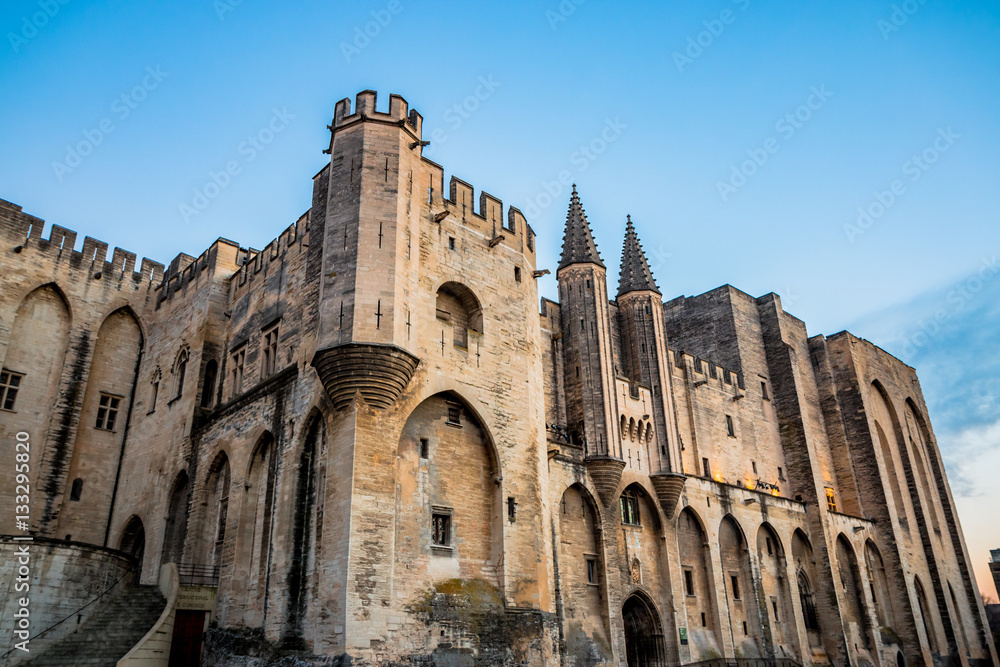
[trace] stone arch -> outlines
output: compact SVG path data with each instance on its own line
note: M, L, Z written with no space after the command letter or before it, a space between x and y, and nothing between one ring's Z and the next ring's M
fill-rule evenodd
M287 611L288 621L285 625L283 642L287 646L304 646L303 629L306 614L309 584L313 577L318 556L322 543L322 527L326 481L326 422L321 412L315 408L307 417L298 456L293 508L292 557L286 585L289 592Z
M172 563L181 564L183 559L188 517L190 494L190 487L188 475L186 470L181 470L177 475L171 488L164 525L163 542L161 554L161 564Z
M144 342L139 322L130 308L124 307L110 313L101 324L94 346L80 414L80 425L76 430L66 481L82 479L87 483L88 493L79 503L64 504L59 517L59 527L77 536L80 541L98 544L102 542L111 512L115 476L129 420Z
M676 530L681 571L682 591L689 635L690 657L692 661L707 659L713 655L722 655L718 619L715 580L711 564L710 545L704 523L695 510L688 505L679 513Z
M137 562L136 571L136 583L142 574L145 548L145 532L142 520L136 515L132 515L126 523L122 531L119 541L119 550L126 553L134 558Z
M960 606L950 581L948 581L947 586L952 607L954 610L961 638L963 641L962 651L969 651L972 647L970 640L970 636L967 629L966 622L963 612L965 606Z
M570 486L563 493L559 507L559 539L556 545L558 573L565 617L564 633L594 664L611 659L611 645L607 607L607 588L606 563L603 551L600 507L587 489L578 483Z
M623 441L628 437L627 433L628 429L628 418L622 413L620 420L620 436Z
M244 492L238 530L238 561L240 571L237 576L242 576L245 582L246 594L244 621L250 627L258 626L262 616L261 605L257 603L263 596L270 561L271 520L274 510L277 452L273 435L265 429L258 438L253 448L245 477Z
M488 427L478 413L462 395L454 390L431 394L418 403L409 414L399 436L396 461L396 564L409 569L410 576L399 592L405 597L414 596L443 579L459 577L480 580L498 589L503 590L502 569L498 567L503 555L503 518L500 479L500 459Z
M806 629L809 646L815 648L823 647L820 619L816 606L814 585L818 582L818 574L815 566L812 548L809 539L801 529L797 528L794 532L792 538L791 551L796 570L796 580L803 622Z
M790 585L787 575L788 570L784 547L776 531L770 523L764 521L757 531L756 546L761 575L760 584L764 608L761 618L769 624L772 644L777 657L790 657L795 658L801 653L797 633L788 631L795 626L790 622L794 617Z
M468 348L468 334L470 330L480 334L484 333L483 312L481 302L472 290L464 284L453 281L442 283L437 292L436 306L438 319L451 323L453 327L454 345L461 348Z
M853 546L842 532L836 539L837 569L840 586L841 610L843 621L849 629L849 637L856 650L871 650L871 640L869 630L869 619L866 605L864 600L859 567Z
M877 545L869 538L865 543L865 562L869 588L879 626L893 628L896 624L890 589L883 559Z
M936 628L924 589L919 577L915 574L913 578L914 591L917 598L921 619L921 626L924 632L929 650L933 653L940 653L936 633Z
M622 607L622 615L625 635L626 661L628 667L665 667L668 663L660 615L653 600L642 591L635 591L625 601Z
M881 382L874 380L871 385L872 407L872 416L876 429L878 444L886 470L885 474L890 488L891 501L887 497L887 502L891 502L889 512L895 514L904 530L909 533L909 515L902 491L907 488L905 477L901 480L900 474L905 473L905 463L902 459L902 431L894 408L887 392Z
M722 519L719 530L719 542L724 586L728 603L730 627L734 643L745 657L761 657L761 631L756 592L754 588L746 536L738 521L730 514L726 514Z
M57 423L53 416L69 346L69 334L72 321L70 306L62 290L53 282L35 288L25 295L16 310L2 364L2 371L9 379L16 378L16 393L12 400L8 392L5 408L17 411L17 419L0 419L0 437L7 460L13 460L13 445L15 433L22 430L35 434L35 440L29 454L32 494L32 517L41 516L40 507L48 505L63 489L62 479L40 483L42 452L46 447L43 438L52 431L57 431L56 442L61 437L67 440L70 429L68 412ZM14 507L15 485L12 477L0 485L0 506ZM14 517L8 512L0 521L0 531L9 534L15 534Z
M630 418L628 426L628 430L629 436L630 441L635 442L636 440L636 434L637 426L635 418Z

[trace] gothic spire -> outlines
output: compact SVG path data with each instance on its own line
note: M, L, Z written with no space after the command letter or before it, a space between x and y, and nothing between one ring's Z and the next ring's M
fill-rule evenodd
M627 225L620 269L620 279L618 296L637 291L652 291L661 294L652 275L648 262L629 215L627 219Z
M581 204L574 183L567 217L563 242L562 257L559 265L560 269L573 264L582 263L592 263L605 268L593 237L591 229Z

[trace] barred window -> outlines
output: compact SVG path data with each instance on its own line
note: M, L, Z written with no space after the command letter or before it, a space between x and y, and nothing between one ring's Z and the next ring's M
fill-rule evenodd
M438 510L433 513L432 518L432 546L440 548L450 548L452 540L451 532L452 528L452 515L450 511L446 510Z
M121 397L103 393L100 396L95 427L102 430L114 431L118 416L121 401Z
M3 410L13 411L23 374L13 372L7 369L3 369L0 373L0 406Z
M826 486L826 498L828 510L833 512L837 512L838 510L834 489Z

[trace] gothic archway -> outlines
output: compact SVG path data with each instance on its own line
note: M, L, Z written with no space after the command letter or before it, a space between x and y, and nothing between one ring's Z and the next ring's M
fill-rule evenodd
M625 636L627 663L628 667L661 667L667 665L667 659L659 616L650 601L637 593L627 599L622 608L622 612Z

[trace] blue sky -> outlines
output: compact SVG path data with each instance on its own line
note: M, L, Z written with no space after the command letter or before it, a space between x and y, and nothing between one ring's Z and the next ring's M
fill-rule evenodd
M309 207L312 175L322 167L334 101L366 88L402 94L424 117L425 134L440 130L429 154L451 173L523 209L539 236L540 265L555 269L569 191L558 182L561 171L577 184L611 274L615 276L627 212L632 215L665 295L697 294L727 282L755 295L776 291L814 334L850 329L916 365L959 502L969 547L984 589L986 549L1000 546L1000 526L981 508L1000 505L1000 492L982 470L1000 470L1000 428L997 347L999 281L988 280L960 303L950 296L999 251L997 183L1000 148L1000 7L996 2L691 0L645 3L558 2L486 4L376 0L356 3L199 0L176 2L37 0L5 2L0 10L1 47L0 195L42 218L164 262L181 252L197 255L219 235L259 248ZM204 203L195 198L233 160L240 171ZM943 307L947 316L924 342L920 323ZM265 128L277 128L259 149L246 142ZM543 294L555 296L552 278L542 281ZM195 215L183 211L196 202L207 205Z

